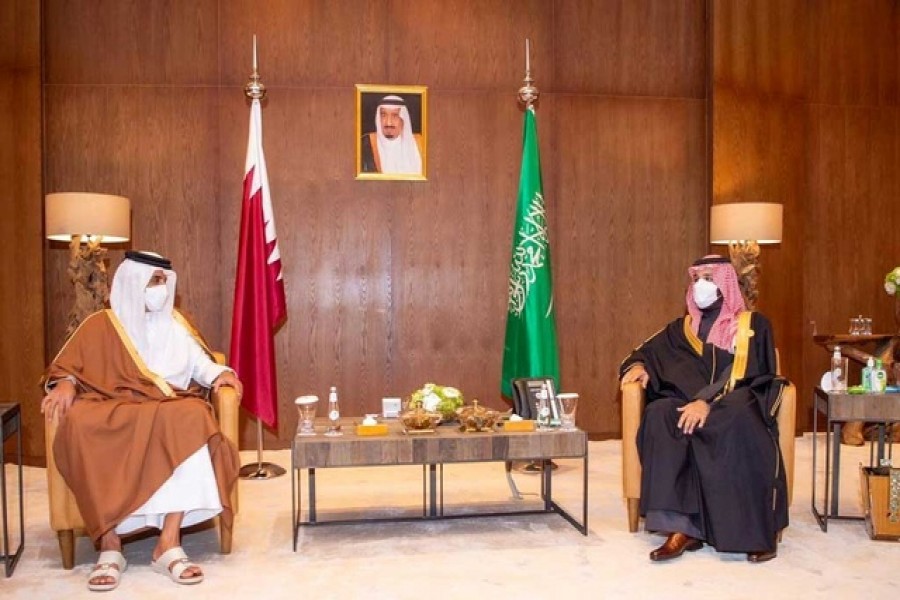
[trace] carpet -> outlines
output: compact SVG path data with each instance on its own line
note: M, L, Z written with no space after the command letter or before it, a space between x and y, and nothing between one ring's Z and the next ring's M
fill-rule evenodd
M741 554L720 554L708 547L669 563L651 564L646 555L664 539L648 533L629 534L621 491L621 442L613 440L589 443L589 535L584 537L558 515L498 517L441 521L335 525L301 528L297 553L291 550L291 477L240 482L240 512L236 520L233 554L221 556L213 529L186 534L182 546L204 569L207 580L197 586L178 586L149 568L155 536L131 541L124 547L129 566L118 589L107 596L118 598L300 598L433 599L454 598L717 598L897 598L900 590L895 574L900 561L900 543L870 541L861 521L832 521L824 534L810 513L812 435L798 438L791 526L785 531L778 558L762 565L749 564ZM86 589L86 579L96 557L89 540L80 537L76 546L76 567L71 571L62 570L55 534L49 529L45 470L25 468L26 550L11 579L0 578L1 598L97 598ZM421 514L421 467L387 467L383 468L318 470L319 519L359 516ZM520 473L514 477L525 499L513 501L500 464L449 465L445 470L445 508L448 513L536 505L540 478ZM842 512L859 512L857 464L868 461L868 449L844 448L841 484ZM553 488L564 507L580 516L580 462L560 461ZM264 459L290 468L289 450L265 452ZM253 451L241 453L245 463L257 458Z

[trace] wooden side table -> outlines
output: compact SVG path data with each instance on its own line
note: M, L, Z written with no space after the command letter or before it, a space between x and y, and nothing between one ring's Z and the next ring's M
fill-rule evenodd
M814 390L812 473L812 488L811 505L812 511L822 531L827 531L828 519L864 520L862 516L841 515L839 511L839 492L841 439L841 426L849 422L860 421L878 423L879 439L870 443L870 466L878 466L887 453L889 459L892 453L892 446L886 436L885 428L900 423L900 394L894 393L851 395L847 393L829 393L816 386ZM821 512L817 504L818 445L816 441L819 433L819 418L825 416L825 457L824 474L825 480L824 501Z
M2 503L2 521L3 553L0 557L4 564L6 578L11 576L24 548L24 510L23 487L23 456L20 407L18 403L11 404L0 404L0 423L2 423L2 440L0 440L0 503ZM15 436L17 437L16 446L16 461L18 472L19 532L19 541L17 549L11 553L10 546L8 503L9 499L7 487L5 445L7 440Z

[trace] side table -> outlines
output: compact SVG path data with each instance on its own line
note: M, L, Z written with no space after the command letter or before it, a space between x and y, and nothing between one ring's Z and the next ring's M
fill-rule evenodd
M862 516L840 515L839 510L839 497L841 430L843 423L855 421L875 422L878 426L878 440L870 443L870 466L878 466L885 455L885 449L890 459L892 449L884 428L900 422L900 394L892 393L853 395L845 392L841 393L826 392L819 386L814 391L812 473L812 485L811 506L813 514L822 530L826 532L828 519L864 520ZM820 414L825 416L825 458L824 475L825 479L824 500L822 511L817 506L817 473L818 455L816 439L818 435Z
M20 407L18 403L11 404L0 404L0 423L2 423L2 440L0 440L0 503L2 503L2 521L3 553L0 557L5 565L5 574L7 578L11 576L24 548L24 510L23 487L23 456ZM19 541L17 549L10 553L10 537L8 507L8 492L7 487L5 446L7 440L16 435L16 461L18 472L19 532Z

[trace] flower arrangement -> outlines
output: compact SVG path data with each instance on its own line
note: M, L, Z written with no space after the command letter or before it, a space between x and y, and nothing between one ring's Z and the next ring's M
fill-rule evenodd
M443 386L432 383L427 383L420 389L415 391L410 395L407 408L411 409L416 408L417 402L421 401L424 409L428 411L440 412L445 420L449 421L455 418L457 409L463 406L464 402L464 398L461 392L456 388L448 386Z
M899 266L888 272L885 278L884 288L889 295L894 295L900 287L900 266Z

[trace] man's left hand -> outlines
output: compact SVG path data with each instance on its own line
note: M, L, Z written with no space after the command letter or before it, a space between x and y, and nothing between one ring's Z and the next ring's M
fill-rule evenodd
M243 385L233 372L229 371L224 371L212 382L212 388L213 392L217 392L220 387L224 385L234 388L239 400L241 399L243 390Z
M676 409L682 413L676 426L681 429L685 435L690 435L694 432L695 428L703 428L710 412L710 406L703 400L698 399Z

